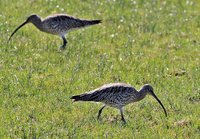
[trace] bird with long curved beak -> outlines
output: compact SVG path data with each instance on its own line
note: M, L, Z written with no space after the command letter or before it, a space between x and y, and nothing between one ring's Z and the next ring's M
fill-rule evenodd
M97 118L99 119L103 109L107 106L113 107L119 109L121 114L121 120L125 123L126 123L125 119L123 115L123 107L131 103L133 103L142 100L148 94L152 96L156 99L163 109L166 117L167 117L167 113L166 110L161 102L154 93L153 88L151 85L148 84L144 85L138 92L135 88L128 84L122 83L113 83L104 85L103 86L96 89L83 94L77 95L70 97L75 101L73 102L80 101L89 101L100 102L104 103L103 107L99 110Z
M63 44L60 48L61 50L65 49L66 45L67 45L67 41L65 37L66 33L72 30L80 28L101 23L101 20L89 20L76 18L65 14L58 14L46 17L45 19L41 19L38 15L35 14L28 16L27 20L15 29L9 38L8 41L9 42L13 35L21 28L25 25L29 23L31 23L35 25L40 31L55 35L59 35L62 39L63 40Z

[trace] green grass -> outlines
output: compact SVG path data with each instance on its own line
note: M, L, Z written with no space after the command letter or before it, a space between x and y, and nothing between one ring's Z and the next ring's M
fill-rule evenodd
M0 1L0 106L0 138L119 138L199 138L200 134L200 56L200 1L196 0L159 1L153 0L127 0L121 1L107 0L103 1L77 0L61 1L51 0L19 1L9 0ZM96 120L97 113L102 104L90 103L73 103L69 98L73 95L82 93L96 88L104 84L112 82L126 82L138 89L146 83L151 84L154 88L156 93L166 108L169 116L166 118L161 108L153 98L148 96L142 101L128 105L125 109L125 118L128 124L123 126L118 111L112 108L106 108L103 112L101 121ZM68 45L65 51L59 53L58 48L62 42L59 37L40 32L31 24L27 25L19 31L13 37L11 42L7 44L8 37L16 27L20 24L33 12L43 17L56 13L66 13L80 18L95 19L103 19L103 24L94 26L72 32L67 35Z

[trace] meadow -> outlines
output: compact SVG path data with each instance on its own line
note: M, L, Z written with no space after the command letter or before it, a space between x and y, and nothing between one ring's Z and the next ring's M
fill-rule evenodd
M200 22L200 0L194 0L104 0L100 1L84 0L29 0L0 0L0 42L0 138L153 138L181 138L196 139L200 137ZM128 124L124 125L121 121L119 111L109 107L104 109L101 120L97 121L97 113L103 104L82 102L72 103L70 96L83 93L96 88L104 84L113 82L125 82L139 89L146 83L151 84L154 88L155 93L164 105L168 113L168 117L165 116L161 107L151 96L147 96L144 100L126 106L124 114ZM57 13L65 13L76 17L90 19L102 19L102 24L74 31L67 34L68 45L65 51L59 51L58 48L63 43L59 37L40 32L32 24L28 24L16 33L8 44L7 41L13 30L24 21L33 13L37 14L44 18L49 15Z

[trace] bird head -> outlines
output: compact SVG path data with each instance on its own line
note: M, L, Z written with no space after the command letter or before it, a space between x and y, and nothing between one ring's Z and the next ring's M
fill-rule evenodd
M26 21L28 23L32 23L36 20L40 19L40 17L38 15L34 14L33 14L29 16Z
M148 92L146 93L152 96L156 99L163 109L166 117L167 117L167 113L166 110L161 102L156 95L155 96L154 90L152 86L148 84L144 85L142 89L145 91L143 92Z
M19 26L15 29L9 38L8 42L9 42L12 36L22 27L28 23L34 23L42 20L40 18L38 15L34 14L33 14L31 15L27 18L25 22L24 22Z

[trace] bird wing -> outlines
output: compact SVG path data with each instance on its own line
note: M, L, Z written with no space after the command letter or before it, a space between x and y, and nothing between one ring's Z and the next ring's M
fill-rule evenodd
M58 30L63 31L65 32L75 28L83 27L84 25L84 24L81 19L76 18L72 16L70 16L63 14L57 14L59 15L50 16L44 19L43 22L48 25L45 26Z
M93 25L101 23L101 20L90 20L75 18L75 17L64 14L59 14L55 15L49 16L44 19L42 20L44 21L42 21L46 32L54 34L58 34L61 35L59 34L65 35L68 31L80 28L87 26Z
M125 97L130 97L128 96L132 94L130 93L137 91L134 88L127 84L121 83L116 83L112 84L107 84L101 87L91 91L77 96L73 96L72 99L75 99L76 102L76 97L78 102L78 100L81 101L91 101L100 102L104 102L112 98L112 99L116 97L116 98L120 96L121 94L124 97L123 95L125 95Z

